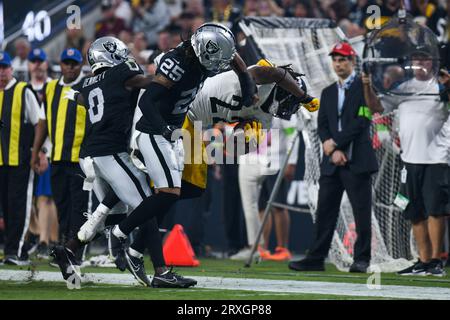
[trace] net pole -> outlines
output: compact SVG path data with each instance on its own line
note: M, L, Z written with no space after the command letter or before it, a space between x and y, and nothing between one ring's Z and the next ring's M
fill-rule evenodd
M253 245L251 253L244 267L250 267L253 260L253 257L256 251L258 246L266 223L269 215L270 211L274 204L274 200L279 190L284 174L285 169L295 144L299 136L300 132L299 130L296 130L296 134L290 145L282 166L280 167L275 184L268 201L265 209L262 222L258 232L257 237Z

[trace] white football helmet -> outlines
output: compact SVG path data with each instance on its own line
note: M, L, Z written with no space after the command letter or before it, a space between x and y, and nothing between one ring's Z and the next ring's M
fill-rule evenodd
M112 67L117 65L128 59L129 54L129 50L125 44L120 40L114 37L106 36L98 39L93 42L90 47L87 54L87 59L90 65L93 73L100 68L107 67Z
M201 64L208 70L216 74L229 68L231 62L236 54L235 43L235 38L232 32L226 27L220 24L214 23L206 23L199 27L191 37L191 43L195 53Z

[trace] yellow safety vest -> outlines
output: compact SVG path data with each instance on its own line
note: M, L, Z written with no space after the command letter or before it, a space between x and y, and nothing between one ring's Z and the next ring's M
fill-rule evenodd
M80 148L85 134L86 120L86 109L82 106L73 101L64 98L66 91L70 90L70 86L64 86L60 84L58 79L47 82L44 89L44 108L46 116L48 130L48 134L52 143L52 154L51 158L52 162L64 161L78 163Z
M31 155L31 149L34 137L34 126L29 123L25 124L25 89L28 83L22 82L16 82L12 87L7 90L0 91L0 118L3 122L4 126L0 131L0 166L17 166L20 164L28 163Z

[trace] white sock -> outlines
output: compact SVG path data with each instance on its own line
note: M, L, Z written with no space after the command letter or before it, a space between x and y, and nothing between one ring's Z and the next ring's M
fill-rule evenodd
M119 238L126 239L127 237L120 229L118 225L117 225L113 228L112 232L115 236Z
M143 256L143 254L130 247L128 250L128 253L132 256L138 258L142 258Z
M94 213L97 212L103 215L107 214L110 210L108 207L101 203L100 203L96 209Z

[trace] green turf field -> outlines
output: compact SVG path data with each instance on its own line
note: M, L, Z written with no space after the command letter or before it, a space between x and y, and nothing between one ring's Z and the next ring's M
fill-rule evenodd
M242 290L216 289L196 287L188 289L162 289L146 288L134 285L124 285L83 283L81 290L68 290L64 282L29 281L0 281L0 299L139 299L167 299L174 300L193 299L208 300L231 299L261 299L265 300L278 299L372 299L379 297L360 296L356 297L337 294L326 294L282 292L271 292ZM250 268L245 268L243 262L218 259L202 259L200 267L193 268L175 268L178 272L185 276L198 277L219 277L237 279L255 279L259 279L287 281L294 284L306 281L323 282L330 283L331 288L333 283L365 284L370 274L352 274L337 271L332 265L327 265L327 272L306 272L302 273L290 271L287 267L287 262L274 262L264 261L254 265ZM417 287L432 287L449 288L450 293L450 276L439 278L429 276L425 277L401 277L394 274L381 274L381 285L391 285ZM49 266L47 262L35 260L31 267L22 267L0 266L0 277L3 270L44 271L58 272L58 269ZM83 269L83 273L100 273L104 274L121 273L118 269L89 267ZM147 273L152 274L149 268Z
M355 299L354 297L329 295L297 294L270 294L261 292L235 291L230 291L203 289L160 289L111 285L84 285L82 290L68 290L64 283L52 283L40 282L20 283L7 281L0 283L0 300L11 299L17 299L32 300L36 299L53 300L128 300L132 299L141 300L279 300L328 299Z

